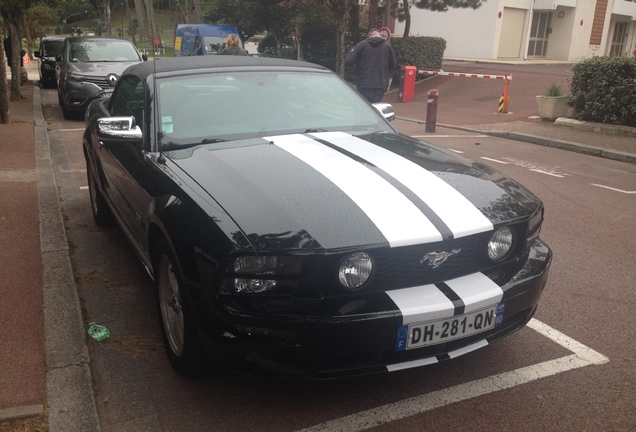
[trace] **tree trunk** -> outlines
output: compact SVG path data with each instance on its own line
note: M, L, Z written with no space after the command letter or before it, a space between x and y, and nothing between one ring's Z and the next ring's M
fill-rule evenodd
M403 37L408 37L410 32L411 19L409 1L407 0L403 0L404 13L405 19L405 25Z
M345 44L345 29L338 25L337 36L337 43L336 47L337 53L336 72L340 77L344 78L345 74L345 67L344 60L346 55Z
M148 19L150 24L151 34L150 42L153 47L153 53L155 48L154 43L154 39L160 39L159 31L157 27L154 8L152 0L145 0L146 9L148 13Z
M389 28L390 28L390 24L391 10L392 1L390 0L385 0L386 2L384 16L384 27Z
M104 4L104 11L105 19L107 23L107 34L108 36L112 36L112 15L110 5L110 1L108 0L103 0Z
M183 23L188 24L192 23L190 11L191 11L190 0L184 0L180 2L179 3L179 22Z
M367 31L371 29L372 28L378 27L377 23L378 17L378 8L379 0L370 0L369 3L369 14Z
M354 45L361 41L360 28L360 6L358 2L354 2L351 6L350 20L349 25L349 31L352 36L352 41Z
M129 34L131 33L130 30L131 29L130 20L131 15L130 10L129 4L128 0L127 0L123 3L125 3L126 16L128 17L128 24ZM122 37L123 37L125 33L124 34L123 26L122 28ZM133 37L133 44L134 42L134 35L132 35Z
M10 120L10 115L9 108L7 80L5 79L0 79L0 124L8 124ZM6 64L4 60L5 56L4 45L4 38L2 34L0 34L0 60L0 76L6 77L7 73Z
M27 52L29 59L33 60L32 49L32 45L33 45L29 27L27 24L27 20L26 15L23 15L23 27L27 41Z
M201 21L202 13L201 0L194 0L194 17L193 17L196 23L200 23Z
M20 67L21 47L21 37L18 31L18 26L13 23L9 23L11 38L11 74L10 97L10 101L20 101L22 97L20 89L21 85L20 80L21 80L20 73L21 65Z
M140 38L140 42L146 41L147 37L146 16L144 4L143 0L134 0L136 15Z

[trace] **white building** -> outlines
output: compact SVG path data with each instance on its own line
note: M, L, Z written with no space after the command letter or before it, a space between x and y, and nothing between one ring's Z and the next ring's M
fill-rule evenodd
M411 7L411 36L439 36L447 41L446 58L493 59L543 59L575 62L588 57L605 55L632 56L636 47L636 0L486 0L479 9L450 9L446 12L434 12ZM403 35L404 22L395 22L395 36Z

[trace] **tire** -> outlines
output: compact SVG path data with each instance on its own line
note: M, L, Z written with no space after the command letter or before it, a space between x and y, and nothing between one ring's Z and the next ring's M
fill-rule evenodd
M189 306L184 290L183 278L180 273L176 260L166 241L162 239L157 244L154 263L155 273L155 281L157 293L157 305L162 337L169 360L172 366L180 375L191 378L202 376L205 372L205 367L208 359L196 329L193 314Z
M68 109L65 104L62 96L58 88L58 102L62 110L63 117L67 120L71 120L75 118L74 114L69 110Z
M87 168L87 178L92 212L95 223L99 226L109 226L113 224L113 216L100 190L98 189L96 179L90 162L87 158L86 162Z

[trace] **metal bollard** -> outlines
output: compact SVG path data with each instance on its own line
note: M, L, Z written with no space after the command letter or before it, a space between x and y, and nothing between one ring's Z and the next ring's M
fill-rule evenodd
M430 90L428 93L425 131L428 133L434 133L436 129L436 123L438 100L438 90Z

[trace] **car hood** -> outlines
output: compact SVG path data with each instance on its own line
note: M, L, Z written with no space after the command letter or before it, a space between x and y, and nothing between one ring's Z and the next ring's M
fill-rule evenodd
M491 230L499 223L528 219L541 205L540 201L518 183L484 165L458 157L443 149L394 133L379 133L356 137L339 131L318 133L275 136L201 146L192 149L168 152L167 156L213 198L235 221L257 250L298 249L344 250L355 247L405 246L467 236Z
M68 72L89 76L106 76L111 74L115 74L119 76L124 72L124 70L130 66L142 62L141 61L121 62L71 62L67 63L67 68Z

